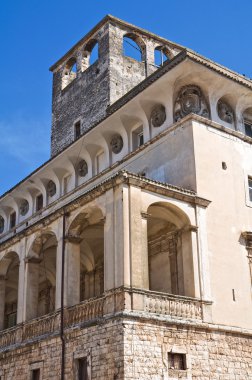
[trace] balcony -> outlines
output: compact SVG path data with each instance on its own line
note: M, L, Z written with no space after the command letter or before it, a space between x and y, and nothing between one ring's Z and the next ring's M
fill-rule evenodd
M64 309L64 331L67 331L71 327L76 326L83 327L92 321L98 320L105 316L110 316L124 312L128 315L133 312L143 316L157 316L169 319L180 320L202 321L203 317L203 305L208 303L197 299L144 290L122 287L111 291L105 292L101 297L93 298L74 306L70 307ZM59 336L60 332L60 321L61 319L60 310L50 314L19 324L12 328L4 330L0 333L0 352L5 350L15 348L22 344L22 345L53 336Z

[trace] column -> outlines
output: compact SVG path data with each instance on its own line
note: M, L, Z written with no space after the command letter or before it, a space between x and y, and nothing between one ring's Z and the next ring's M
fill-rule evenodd
M33 318L37 317L38 311L39 284L39 265L41 261L41 259L37 258L33 257L35 258L30 258L25 260L26 266L25 270L26 276L25 275L26 280L25 287L25 311L24 316L25 320L29 320Z
M65 243L65 273L64 296L64 302L65 306L71 306L80 303L80 247L81 237L67 237Z
M131 264L131 277L132 281L131 285L138 288L147 289L149 288L148 271L148 262L147 229L147 215L141 213L141 189L136 187L131 186L130 189L130 242Z

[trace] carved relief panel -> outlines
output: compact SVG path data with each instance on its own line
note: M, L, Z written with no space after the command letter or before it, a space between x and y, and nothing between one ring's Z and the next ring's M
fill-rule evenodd
M174 107L174 118L175 122L180 120L187 115L191 113L194 113L207 118L210 118L210 113L205 99L201 90L198 86L193 85L189 85L181 88L177 97Z

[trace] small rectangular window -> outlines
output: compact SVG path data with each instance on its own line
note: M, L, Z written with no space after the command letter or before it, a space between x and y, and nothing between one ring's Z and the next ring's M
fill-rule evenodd
M143 145L144 143L143 127L140 127L133 131L132 136L132 144L133 150L134 150Z
M244 122L245 130L245 134L250 137L252 137L252 124L246 121Z
M36 369L32 370L32 373L31 380L40 380L40 369Z
M168 353L168 367L169 369L178 370L186 370L186 356L185 354L177 353Z
M75 140L79 138L81 135L81 125L80 121L79 121L75 123L74 128L74 132Z
M88 380L88 364L87 357L83 357L78 359L78 380Z
M16 212L12 212L14 213L10 214L10 227L11 229L15 227L16 223Z
M42 209L43 207L43 196L44 195L40 194L36 197L36 211L38 211Z
M248 177L248 181L249 195L249 199L252 203L252 177Z

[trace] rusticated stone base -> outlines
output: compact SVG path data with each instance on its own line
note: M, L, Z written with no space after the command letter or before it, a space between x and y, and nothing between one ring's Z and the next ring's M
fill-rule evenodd
M83 356L88 356L90 365L90 380L186 380L252 380L252 336L238 331L230 331L214 326L171 322L167 322L156 319L145 319L118 316L89 325L77 326L66 331L65 338L65 379L70 380L77 379L76 368L76 360ZM37 342L29 343L24 346L14 347L0 354L0 372L1 380L13 379L26 380L30 378L32 368L41 368L41 379L45 380L54 379L60 379L61 369L61 340L59 336L46 336ZM168 352L184 354L186 358L186 370L168 369Z

